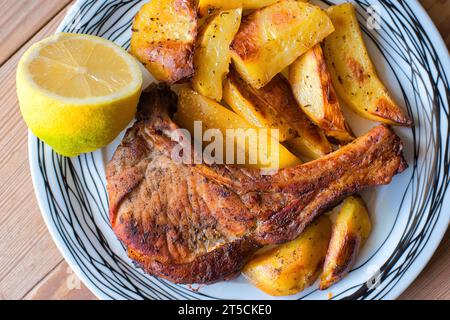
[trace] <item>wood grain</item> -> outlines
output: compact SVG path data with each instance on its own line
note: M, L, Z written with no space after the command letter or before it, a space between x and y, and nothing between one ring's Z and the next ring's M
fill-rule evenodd
M399 298L402 300L421 300L434 299L449 300L450 298L450 231L447 232L439 247L426 267L419 276L413 283Z
M63 261L37 284L29 293L25 295L24 300L60 299L69 300L95 300L97 299L79 279L65 261Z
M21 47L25 43L53 18L56 14L66 7L71 0L2 0L0 3L0 11L2 14L0 22L0 66Z
M2 86L0 92L0 100L3 106L0 110L0 166L1 170L0 179L0 297L6 299L20 299L29 291L51 270L63 260L54 244L42 219L34 193L29 170L27 146L27 128L21 117L16 97L15 80L15 72L18 61L25 50L32 44L48 35L53 33L64 16L66 11L62 11L55 17L0 68L0 82Z
M0 0L0 62L0 97L2 104L0 111L0 183L0 299L95 299L94 295L78 280L61 256L53 242L44 224L36 202L29 171L27 147L27 129L20 115L15 92L15 69L20 56L34 42L52 33L63 18L70 0ZM446 236L426 268L417 279L400 298L405 299L450 299L450 231ZM420 0L422 4L436 24L448 46L450 46L450 6L448 0Z

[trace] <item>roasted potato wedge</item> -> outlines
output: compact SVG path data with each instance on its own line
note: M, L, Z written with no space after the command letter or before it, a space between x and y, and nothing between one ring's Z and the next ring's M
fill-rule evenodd
M198 7L199 16L203 18L217 13L223 10L227 10L241 8L243 7L243 0L226 0L228 1L220 0L199 0Z
M351 141L355 138L351 132L345 120L336 94L323 56L321 45L317 45L297 59L289 68L289 78L294 96L302 109L308 117L330 137L344 143Z
M278 2L280 2L280 0L242 0L243 5L243 9L250 10L262 8L267 6L272 5Z
M389 124L408 126L412 125L412 121L393 100L385 87L379 78L376 70L368 54L356 16L355 11L351 3L346 3L339 5L330 7L327 12L336 28L335 32L325 39L324 44L324 53L327 64L332 77L333 84L340 98L359 115L368 119Z
M252 10L257 9L271 5L283 0L226 0L199 0L199 13L200 17L204 17L219 12L217 11L239 8L246 10ZM306 2L309 0L294 0L297 1Z
M224 139L224 153L225 153L225 142L230 136L225 137L227 133L227 129L240 129L245 130L240 135L232 140L235 144L236 152L232 158L225 154L224 159L230 158L235 161L231 163L237 163L237 156L240 151L244 152L247 167L266 169L274 169L292 167L301 164L301 160L294 155L276 140L268 135L265 137L267 146L260 145L258 140L258 144L249 143L245 136L250 137L252 132L259 134L258 128L253 126L232 111L224 107L212 99L207 98L187 87L180 88L178 108L174 118L175 122L183 128L188 129L194 137L194 121L202 121L203 131L210 129L219 129ZM258 152L255 161L250 161L249 150ZM272 144L276 145L273 152L271 146ZM245 131L249 129L254 131Z
M304 159L309 160L314 160L320 158L329 153L333 151L331 147L324 149L322 144L318 144L313 141L299 137L297 137L286 141L283 143L289 150L297 156Z
M222 93L223 81L228 73L231 59L231 53L229 47L239 27L242 14L242 8L222 11L212 17L201 27L197 41L194 57L194 66L195 72L192 81L192 85L195 90L205 96L218 101L222 101Z
M329 149L324 149L322 145L319 145L311 141L309 141L300 137L298 137L288 140L283 143L292 153L306 161L320 158L329 153L332 152L331 145Z
M272 101L267 102L267 100L272 100L265 94L269 91L264 91L265 87L260 89L254 89L247 84L235 71L232 71L224 82L224 100L235 112L254 126L262 128L272 128L279 129L279 141L283 142L288 139L292 139L298 135L288 124L284 123L279 117L279 110L271 105ZM275 98L278 102L285 97L282 95ZM276 81L274 78L274 84Z
M291 295L298 293L314 283L320 274L330 238L331 228L331 222L327 216L321 216L307 227L303 233L296 239L292 241L270 249L263 248L261 252L256 254L246 265L243 270L243 273L248 280L258 288L270 295L277 296Z
M195 41L197 34L197 0L152 0L141 8L135 17L132 27L131 46L131 54L141 61L155 78L160 81L170 83L174 83L189 77L194 73L193 60L193 56Z
M240 75L254 88L260 88L266 85L277 74L293 62L300 56L335 30L330 19L319 7L306 3L289 0L280 2L258 10L244 17L240 28L231 45L233 62Z
M249 85L232 69L224 85L224 100L234 111L254 126L262 128L266 128L279 129L279 141L284 141L298 137L304 143L303 156L309 157L310 153L316 154L320 157L332 151L331 145L326 138L323 132L311 122L298 106L293 96L288 81L281 75L275 76L265 87L258 89L254 89Z
M267 6L272 5L278 2L283 1L281 0L242 0L243 9L248 10L259 9ZM306 2L309 0L294 0L297 1Z
M333 227L331 239L325 261L320 283L320 289L324 290L340 280L346 275L354 263L357 255L371 232L371 224L369 215L365 205L361 198L354 197L347 197L344 202L341 209L338 214Z

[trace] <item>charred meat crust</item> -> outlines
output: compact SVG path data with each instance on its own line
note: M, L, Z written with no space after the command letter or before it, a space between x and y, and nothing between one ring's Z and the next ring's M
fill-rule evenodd
M249 239L241 239L234 242L226 244L208 254L203 255L189 263L181 264L167 264L156 261L147 256L129 250L128 254L134 260L148 273L159 276L173 282L180 283L200 283L207 284L215 282L219 280L229 280L237 276L247 260L260 247Z
M209 283L230 278L240 271L246 261L257 248L266 245L286 242L297 237L312 220L344 197L366 187L389 183L394 175L404 170L407 166L403 158L401 141L389 127L382 125L373 129L366 135L337 151L321 159L292 168L280 170L272 176L261 175L259 170L247 169L224 165L188 165L175 163L170 159L171 149L177 144L169 138L171 131L177 128L168 115L168 109L173 107L177 100L166 86L154 86L150 93L144 94L139 110L139 119L128 132L107 167L107 175L111 224L117 236L127 246L130 257L138 262L148 273L165 278L177 283Z

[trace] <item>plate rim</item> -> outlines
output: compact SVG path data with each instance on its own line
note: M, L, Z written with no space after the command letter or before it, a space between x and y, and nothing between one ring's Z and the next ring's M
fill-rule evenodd
M397 290L393 293L392 291L382 298L385 299L396 299L408 289L428 265L442 241L450 225L450 214L449 214L447 225L433 231L435 241L432 245L427 244L428 247L433 249L421 253L421 261L417 263L416 268L403 276L403 278L396 285ZM435 45L440 57L441 55L447 56L447 64L450 64L450 53L440 32L435 24L424 8L418 0L411 0L417 8L414 15L419 15L422 22L422 25L425 29L430 28L429 36L434 38L437 40L429 40ZM446 71L450 73L450 65L449 67ZM450 194L446 196L450 198Z
M44 199L41 189L37 188L38 184L37 179L40 178L36 168L37 160L37 155L33 150L36 146L38 140L29 129L28 132L28 153L30 170L35 196L42 216L52 238L62 256L74 272L87 288L99 299L110 299L99 291L85 273L80 269L60 237L55 225L51 222L49 212L45 210ZM441 243L450 224L450 213L446 225L437 226L433 231L427 244L428 251L421 253L420 261L415 261L416 267L403 276L403 278L396 284L395 289L386 294L382 299L397 299L417 278L425 269ZM418 9L413 13L419 17L423 27L429 36L430 40L436 48L440 57L446 58L447 63L444 66L444 71L450 73L450 56L449 51L441 34L434 23L431 18L418 0L412 0L411 6ZM62 21L55 32L58 32L75 11L79 9L81 4L86 0L76 0L67 11ZM450 192L447 196L450 197Z

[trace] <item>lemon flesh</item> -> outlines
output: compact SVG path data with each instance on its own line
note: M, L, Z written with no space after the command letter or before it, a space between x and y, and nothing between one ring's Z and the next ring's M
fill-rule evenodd
M134 117L142 85L142 75L137 61L124 50L106 39L87 35L61 33L43 40L32 46L24 55L18 65L16 81L20 108L25 121L32 132L59 153L66 156L75 156L81 153L93 151L110 143L127 125Z

